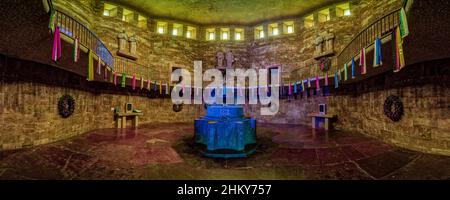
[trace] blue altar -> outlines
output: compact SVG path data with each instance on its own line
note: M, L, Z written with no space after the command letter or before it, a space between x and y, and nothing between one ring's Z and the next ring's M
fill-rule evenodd
M211 105L207 107L207 115L196 120L195 121L195 140L197 144L202 144L206 146L206 150L202 154L208 157L231 158L237 158L246 157L254 152L256 147L256 120L252 118L245 118L244 113L243 106L233 105Z

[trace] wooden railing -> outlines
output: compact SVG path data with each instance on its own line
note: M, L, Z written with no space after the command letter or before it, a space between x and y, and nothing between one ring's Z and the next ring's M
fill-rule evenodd
M73 39L78 38L79 44L84 46L89 49L93 50L109 67L114 68L114 60L113 56L100 39L91 31L84 25L68 15L58 10L54 10L55 12L55 21L56 25L60 27L61 33Z
M124 73L130 76L136 75L138 79L139 78L143 77L144 79L159 80L159 75L160 75L158 71L148 66L143 65L131 60L124 58L119 57L115 57L114 60L115 71L118 73Z
M348 44L341 52L337 57L337 61L338 67L342 67L345 63L350 62L352 58L360 52L363 47L367 47L373 44L376 38L378 37L382 38L391 34L394 29L399 25L399 18L400 8L387 14L377 20L369 25L354 37L352 41L348 43Z

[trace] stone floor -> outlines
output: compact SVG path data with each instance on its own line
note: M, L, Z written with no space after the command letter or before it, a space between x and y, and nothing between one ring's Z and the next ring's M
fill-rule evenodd
M217 159L205 158L200 155L192 141L193 133L193 124L153 124L134 129L119 131L112 129L96 130L75 138L52 144L26 149L0 153L0 179L159 179L314 179L450 179L450 157L431 155L406 150L354 133L334 131L328 133L311 130L306 126L258 124L258 151L247 159Z

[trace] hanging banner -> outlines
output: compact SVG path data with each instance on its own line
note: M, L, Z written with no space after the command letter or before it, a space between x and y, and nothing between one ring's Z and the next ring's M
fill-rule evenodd
M356 65L355 67L356 63L354 56L352 59L351 72L352 70L352 79L353 79L357 78L355 76L355 69Z
M144 79L142 76L140 79L140 89L142 90L144 87Z
M136 86L136 75L134 74L132 78L132 89L135 90Z
M124 88L126 87L126 74L124 73L122 73L121 82L121 87Z
M114 85L117 86L117 72L114 72Z
M298 82L298 81L294 83L294 94L297 94L298 92L297 88Z
M339 73L335 72L334 80L335 84L335 88L338 88L339 86L338 74Z
M147 90L149 90L150 92L151 86L151 82L149 78L147 81Z
M99 55L98 57L97 70L97 74L101 75L101 69L102 61Z
M60 30L59 26L57 26L54 33L52 55L52 60L56 62L57 61L61 58L61 37Z
M94 79L94 69L93 65L94 60L92 50L89 50L88 67L88 71L87 80L89 81L93 81Z
M348 70L347 67L348 69L348 65L346 62L344 65L344 80L347 81L348 79Z
M316 90L319 91L320 89L320 80L318 75L316 75Z
M360 56L360 72L363 76L364 75L367 73L366 68L366 51L364 47L361 51Z
M328 78L329 80L328 73L328 72L326 72L325 77L325 86L328 86L329 85Z
M374 43L374 58L373 67L378 67L382 65L382 61L381 46L381 39L378 37L377 37Z
M73 58L74 56L74 61L75 63L78 62L79 58L79 41L77 36L74 41L74 53Z
M394 31L395 45L395 59L394 72L399 72L404 66L405 68L405 62L403 48L403 42L402 38L400 34L400 29L398 26L395 32Z
M404 8L402 6L400 13L400 18L399 16L400 24L400 32L401 38L404 38L409 35L409 30L407 18L406 13Z

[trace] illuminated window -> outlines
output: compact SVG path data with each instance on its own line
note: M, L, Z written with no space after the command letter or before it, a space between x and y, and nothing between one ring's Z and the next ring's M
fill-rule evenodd
M288 22L283 22L283 30L284 34L290 34L294 33L294 22L292 21L286 21Z
M329 8L325 9L324 9L320 11L319 10L318 17L318 21L321 22L325 22L330 20L331 19L330 17L330 13Z
M174 36L182 36L183 34L183 26L182 24L178 24L174 23L173 25L172 34Z
M222 28L220 29L221 35L221 40L229 40L230 36L230 29L228 28Z
M134 12L130 10L126 9L123 9L123 12L122 21L128 22L130 23L134 21Z
M336 16L341 17L346 16L350 16L351 14L350 8L350 4L348 2L346 3L340 4L336 6Z
M234 39L238 41L240 41L244 39L244 29L240 28L236 28L235 31L235 37Z
M103 16L112 17L118 16L117 15L117 6L110 4L105 3L104 6Z
M304 23L305 28L310 28L314 27L315 23L314 22L314 15L312 14L308 16L306 18L305 16Z
M139 15L138 18L138 27L145 28L147 28L147 18L141 15Z
M206 32L206 40L211 41L215 40L215 35L216 31L215 28L209 28L211 29L207 29Z
M274 24L269 24L268 27L269 36L275 36L279 35L279 31L278 24L276 23L272 23Z
M167 32L167 28L168 24L167 22L157 22L157 33L161 34L165 34Z
M255 33L255 39L261 39L265 37L263 26L260 26L256 27L254 31Z
M189 26L187 27L186 38L192 39L196 39L196 28Z

